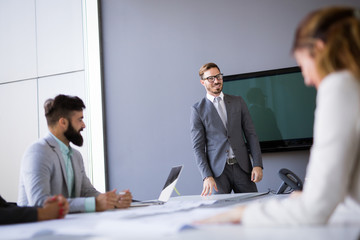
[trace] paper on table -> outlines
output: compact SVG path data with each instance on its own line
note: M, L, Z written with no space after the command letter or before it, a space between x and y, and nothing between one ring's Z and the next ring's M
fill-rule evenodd
M148 233L161 235L176 232L188 227L194 227L189 225L195 220L200 219L225 210L227 208L197 208L203 205L210 205L223 200L227 201L235 198L240 200L253 195L243 194L228 194L224 195L216 195L207 197L195 196L186 196L171 198L166 204L161 205L133 208L122 210L108 211L100 213L93 213L73 214L67 215L65 219L61 220L54 220L35 223L22 224L18 224L11 226L0 226L0 239L24 239L36 236L67 235L86 236L93 235L98 235L98 233L117 232L122 235L122 231L130 235ZM139 227L144 230L139 231Z
M103 220L99 221L93 232L94 235L109 236L115 236L121 234L122 237L132 237L163 236L173 234L184 230L197 228L191 223L197 220L202 219L227 210L228 208L206 208L202 209L194 209L187 211L181 211L170 214L165 214L153 215L148 217L134 218L133 219Z
M217 195L205 197L197 196L185 196L172 198L171 200L164 205L160 205L134 209L135 211L129 211L133 215L126 217L114 216L114 218L99 221L99 222L94 230L94 235L108 236L112 236L121 234L121 236L136 237L161 236L169 235L184 230L198 227L191 224L196 220L203 219L228 210L235 206L231 206L218 208L198 208L199 206L206 205L211 205L219 201L239 201L267 194L265 193L247 193L245 194L235 194Z
M128 210L122 211L107 211L102 213L99 217L102 218L121 219L125 219L143 217L156 215L161 214L170 213L187 210L199 207L205 205L210 205L215 203L216 201L215 199L209 200L192 200L188 198L183 200L181 200L182 197L176 200L171 200L166 203L162 205L154 205L142 207L135 207ZM113 212L117 212L117 214L113 214Z

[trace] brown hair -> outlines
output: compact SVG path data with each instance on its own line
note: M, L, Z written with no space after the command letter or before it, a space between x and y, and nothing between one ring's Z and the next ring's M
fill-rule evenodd
M204 72L212 68L216 68L221 72L219 68L216 64L211 62L212 63L207 63L202 66L199 71L199 75L202 80L203 78L203 76Z
M324 77L332 72L346 69L352 72L358 78L360 78L360 62L359 58L360 54L360 10L349 7L327 7L310 13L299 25L296 31L292 49L293 52L299 49L306 48L310 51L310 53L314 58L321 77ZM324 49L321 51L316 51L315 44L317 40L321 40L324 44Z
M81 111L86 108L83 102L79 97L73 96L62 95L58 95L53 99L49 99L45 101L44 106L45 114L48 126L54 126L59 119L63 117L64 118L68 118L68 120L71 116L72 111Z

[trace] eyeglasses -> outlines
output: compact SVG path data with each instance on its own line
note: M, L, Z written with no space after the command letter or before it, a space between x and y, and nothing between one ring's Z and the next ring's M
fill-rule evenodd
M215 80L215 78L220 81L223 80L223 74L221 73L218 74L214 76L210 76L202 79L205 80L206 80L210 82L211 83L213 83Z

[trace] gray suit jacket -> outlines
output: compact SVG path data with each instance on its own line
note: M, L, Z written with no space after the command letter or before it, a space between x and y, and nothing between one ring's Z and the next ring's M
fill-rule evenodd
M208 176L219 177L223 171L226 163L227 155L231 145L236 158L241 168L246 172L251 173L252 167L244 137L245 137L250 150L251 155L253 159L253 167L257 166L262 167L262 161L261 152L257 136L246 104L240 96L233 96L224 94L224 102L226 107L228 123L226 130L217 111L212 102L205 97L199 102L192 106L190 123L191 125L191 135L195 159L203 179Z
M86 197L95 197L100 194L92 185L86 175L81 154L75 149L73 149L72 164L74 172L75 192L75 198L69 199L69 195L67 185L66 170L65 165L59 145L53 137L49 133L45 138L41 139L37 142L28 148L23 157L21 165L20 176L20 181L18 201L18 206L42 206L45 200L49 197L57 194L61 194L69 200L70 212L85 212L85 206L84 202Z

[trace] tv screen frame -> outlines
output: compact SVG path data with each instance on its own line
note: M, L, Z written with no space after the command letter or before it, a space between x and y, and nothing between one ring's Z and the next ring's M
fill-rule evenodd
M305 88L309 89L310 93L315 92L315 96L312 96L313 105L308 107L310 112L314 113L316 105L316 90L312 88L306 87L303 82L303 78L301 74L301 69L298 67L290 67L286 68L262 71L246 73L231 75L224 75L223 79L224 83L223 91L225 94L236 95L240 95L246 102L249 109L249 104L247 98L247 96L243 96L239 94L234 94L228 93L226 89L229 83L233 81L255 81L254 79L269 77L275 78L275 80L270 80L276 82L276 77L279 76L285 77L287 73L288 74L300 74L302 82ZM275 140L261 140L261 136L258 136L261 149L262 152L278 152L287 151L306 150L310 149L313 143L313 118L312 116L311 136L291 138L283 138ZM309 126L306 127L309 128Z

